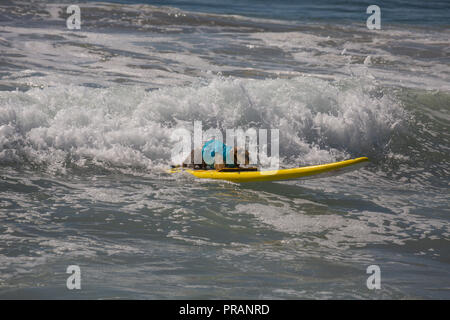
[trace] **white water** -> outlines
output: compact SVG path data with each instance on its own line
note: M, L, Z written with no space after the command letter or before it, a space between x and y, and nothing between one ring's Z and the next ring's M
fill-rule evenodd
M102 166L133 167L151 170L155 165L168 163L173 145L170 136L174 129L181 127L192 129L193 121L202 121L203 129L218 128L222 130L253 127L280 130L280 153L286 165L321 163L353 156L361 156L371 152L379 144L387 143L392 133L401 129L406 115L393 99L385 95L380 98L373 98L370 93L371 87L358 82L340 83L305 77L286 80L249 80L218 77L211 81L183 87L172 87L148 92L139 87L116 87L101 89L73 86L60 86L56 88L34 89L27 92L0 92L0 162L27 162L46 165L53 170L63 170L67 164L83 167L88 160Z

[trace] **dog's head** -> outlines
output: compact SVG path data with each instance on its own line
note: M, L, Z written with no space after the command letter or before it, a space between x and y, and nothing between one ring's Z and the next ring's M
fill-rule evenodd
M236 164L240 164L249 165L250 162L249 157L250 159L249 154L247 150L239 150L238 148L234 147L232 151L233 155L234 163Z

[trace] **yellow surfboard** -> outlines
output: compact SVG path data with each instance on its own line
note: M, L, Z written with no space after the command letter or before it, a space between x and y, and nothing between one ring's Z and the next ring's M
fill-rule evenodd
M293 179L306 179L325 175L345 172L357 169L368 163L368 157L361 157L359 158L337 162L319 165L310 166L288 169L284 169L265 171L235 171L237 170L229 171L203 170L196 170L184 168L173 168L167 172L172 173L183 171L187 172L198 178L207 179L219 179L238 183L245 182L252 182L271 181Z

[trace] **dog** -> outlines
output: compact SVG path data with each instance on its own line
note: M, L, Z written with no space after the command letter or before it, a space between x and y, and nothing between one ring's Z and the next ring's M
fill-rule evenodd
M222 161L218 161L219 163L214 162L214 169L219 171L225 168L240 168L241 164L245 165L249 165L250 161L249 160L249 154L246 149L242 154L236 146L230 150L233 160L233 164L222 163L226 161L226 159L222 159ZM188 168L192 168L195 170L207 170L211 168L211 166L204 162L203 155L202 156L202 161L200 165L195 163L195 155L198 151L198 153L203 154L201 149L191 150L190 156L188 156L182 164L182 167Z

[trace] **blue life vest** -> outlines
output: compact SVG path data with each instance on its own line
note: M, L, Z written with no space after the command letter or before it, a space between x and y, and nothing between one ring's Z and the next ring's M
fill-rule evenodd
M234 158L231 154L232 147L226 146L223 142L218 140L213 139L208 141L203 145L202 150L202 155L203 159L208 166L214 167L214 164L216 152L222 152L223 163L225 163L227 167L234 167ZM229 164L227 164L227 154L230 159L228 159Z

